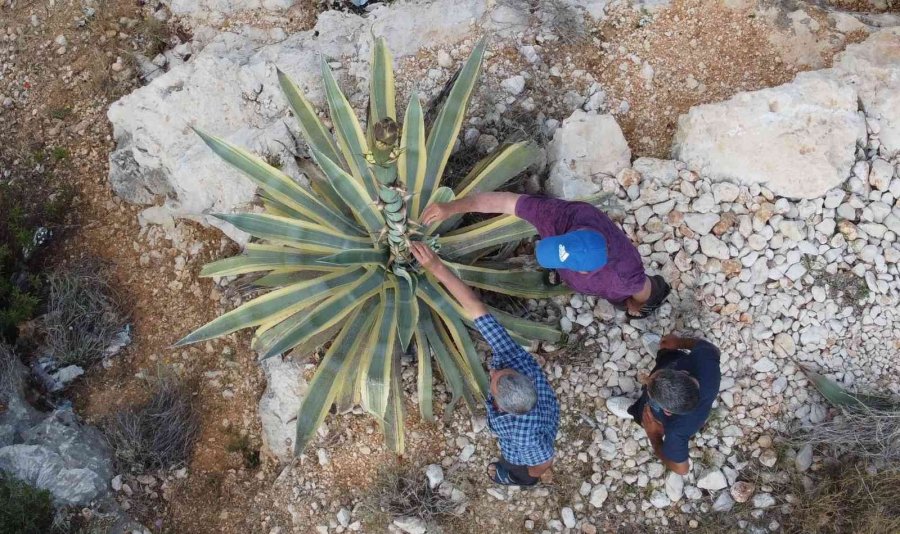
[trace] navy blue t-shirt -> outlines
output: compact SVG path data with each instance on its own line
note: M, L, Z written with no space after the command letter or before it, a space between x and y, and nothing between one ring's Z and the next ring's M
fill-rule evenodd
M721 375L719 364L720 360L720 352L718 348L706 340L698 340L691 351L671 350L660 350L657 355L656 365L651 373L664 368L686 371L699 382L699 403L691 413L667 415L654 409L654 415L662 424L664 432L662 452L666 459L678 463L687 461L689 457L689 440L706 422L719 391ZM631 411L639 416L643 413L644 405L648 399L645 386L640 398Z

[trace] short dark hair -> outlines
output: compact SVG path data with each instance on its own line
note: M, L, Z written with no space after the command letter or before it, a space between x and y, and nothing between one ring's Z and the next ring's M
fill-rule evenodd
M648 388L648 395L664 409L674 414L683 414L691 412L699 402L699 388L696 382L687 373L671 369L662 369L656 372Z
M533 408L537 401L537 393L534 384L530 378L516 372L513 372L500 377L497 382L497 394L495 397L498 407L502 410L509 413L520 415L527 413Z

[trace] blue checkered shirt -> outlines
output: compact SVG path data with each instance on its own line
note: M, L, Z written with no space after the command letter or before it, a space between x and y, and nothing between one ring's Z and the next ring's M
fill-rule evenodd
M497 435L501 452L504 459L512 464L530 466L539 465L554 457L554 444L559 424L559 405L556 397L542 370L532 355L524 350L512 340L506 330L492 315L488 314L475 319L475 325L492 349L493 354L490 363L490 369L501 369L510 368L534 381L537 394L537 403L531 411L525 414L519 415L502 412L495 407L493 396L489 393L486 403L488 424L492 431Z

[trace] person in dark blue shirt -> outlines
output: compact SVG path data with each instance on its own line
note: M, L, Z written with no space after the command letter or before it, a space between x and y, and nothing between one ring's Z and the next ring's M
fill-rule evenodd
M411 251L419 263L444 285L474 322L475 326L492 348L492 356L490 362L490 390L485 403L489 428L498 438L502 458L488 466L488 474L493 482L505 485L534 485L551 466L555 455L554 444L558 430L560 413L558 401L545 375L533 356L520 347L490 313L474 292L450 270L428 246L419 242L411 242Z
M607 406L613 413L622 417L631 417L644 428L655 453L667 468L684 476L689 470L689 439L704 426L718 393L721 378L719 349L706 340L680 337L670 334L660 340L656 358L656 365L645 380L640 398L632 404L630 400L621 397L609 399Z

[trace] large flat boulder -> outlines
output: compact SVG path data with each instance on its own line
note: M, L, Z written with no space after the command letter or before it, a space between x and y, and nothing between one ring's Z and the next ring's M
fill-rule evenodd
M187 62L154 79L152 83L118 100L108 111L117 148L110 156L110 184L120 197L138 204L162 204L167 214L214 224L241 243L247 236L226 224L207 217L208 213L251 209L256 189L253 184L214 155L190 129L194 125L280 163L284 171L304 182L292 155L306 149L294 141L299 137L277 82L276 67L286 72L305 90L312 103L322 111L326 107L321 87L320 60L331 61L337 78L355 104L364 107L372 33L385 37L396 59L414 55L426 46L450 46L471 37L473 25L485 14L485 0L464 0L448 10L440 3L397 2L388 6L379 6L365 17L333 11L322 13L314 30L291 35L274 44L266 44L253 34L220 33Z
M746 184L757 183L764 184L777 195L793 198L816 198L846 180L854 163L857 142L866 139L865 121L857 111L857 94L855 89L821 72L799 74L794 81L774 88L740 93L725 102L696 106L680 117L673 144L674 157L685 162L690 168L715 180L735 181Z
M881 30L874 34L862 43L849 45L845 50L835 58L831 74L857 91L859 101L869 120L877 122L880 129L879 135L881 143L892 157L900 151L900 26Z
M726 102L697 106L680 118L673 144L673 155L694 169L716 180L764 184L776 194L793 198L814 198L822 196L828 189L842 184L850 175L857 143L866 146L866 121L870 130L876 129L883 150L891 157L900 151L900 27L879 30L861 43L850 45L835 58L832 68L799 74L792 82L773 88L738 94Z
M79 423L71 410L57 410L36 425L21 432L15 443L0 447L0 469L32 485L50 491L56 503L62 505L85 506L106 495L113 473L111 455L104 439L97 429Z
M556 130L548 148L548 161L551 166L546 186L548 193L558 198L572 199L585 197L600 192L600 183L604 177L614 177L622 170L631 166L631 152L621 129L612 115L600 115L577 110L563 122L562 126Z

